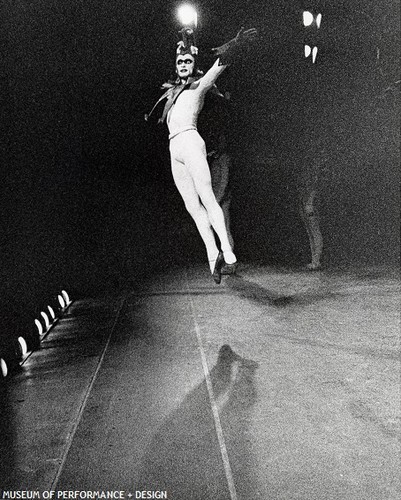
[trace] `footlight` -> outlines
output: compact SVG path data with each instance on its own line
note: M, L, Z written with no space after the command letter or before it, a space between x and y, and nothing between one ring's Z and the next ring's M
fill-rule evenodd
M47 308L49 315L49 317L52 323L56 320L56 315L52 306L50 305L48 305Z
M62 294L59 294L57 298L58 298L58 302L62 310L66 307L65 299L64 298Z
M19 336L18 339L18 343L20 347L21 358L25 357L27 355L28 351L28 345L24 337L23 336Z
M7 377L8 373L8 367L6 361L2 358L0 358L0 373L2 377L3 378Z
M47 314L43 311L42 310L40 314L43 319L44 323L44 330L46 333L49 329L51 325Z
M62 290L61 295L63 296L65 303L65 307L68 307L72 302L69 297L68 293L64 290Z
M39 319L35 319L34 323L37 329L39 336L42 336L44 333L43 325Z

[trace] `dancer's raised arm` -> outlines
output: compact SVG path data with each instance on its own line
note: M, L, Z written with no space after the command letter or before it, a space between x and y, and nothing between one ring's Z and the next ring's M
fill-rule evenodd
M212 51L217 58L217 59L213 65L200 80L199 87L201 89L209 90L215 83L217 79L228 65L232 64L238 56L243 47L256 38L257 32L255 28L251 28L247 30L241 28L237 34L236 37L219 47L211 49Z

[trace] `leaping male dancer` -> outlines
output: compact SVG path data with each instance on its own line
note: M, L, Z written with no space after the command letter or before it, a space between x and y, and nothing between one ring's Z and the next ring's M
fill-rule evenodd
M203 107L206 93L215 87L216 80L237 56L242 46L256 37L256 30L252 28L245 31L242 27L234 39L220 47L212 49L217 58L212 67L203 75L196 67L197 48L191 44L192 29L183 30L183 41L178 44L175 66L177 77L175 83L163 85L169 90L159 99L167 98L161 122L166 118L169 132L171 165L174 182L185 204L187 210L193 219L205 245L211 272L215 283L221 283L221 272L223 265L234 273L237 265L237 260L229 241L223 213L213 193L205 143L197 130L197 118ZM220 240L221 252L218 247L212 227Z

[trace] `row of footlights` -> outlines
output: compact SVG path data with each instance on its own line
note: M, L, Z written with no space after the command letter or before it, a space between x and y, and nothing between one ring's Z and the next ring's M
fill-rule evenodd
M16 368L21 366L34 350L40 347L40 343L70 306L72 302L67 292L63 289L39 314L27 327L27 331L20 333L17 339L13 341L11 345L0 351L0 378L6 378Z

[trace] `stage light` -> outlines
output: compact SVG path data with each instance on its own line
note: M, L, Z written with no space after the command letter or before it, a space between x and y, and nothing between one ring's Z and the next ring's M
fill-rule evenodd
M18 342L20 346L21 350L21 354L23 358L27 353L28 351L28 348L26 340L21 336L18 337Z
M71 304L71 301L69 297L67 292L64 290L63 289L61 293L65 301L65 305L68 306Z
M319 30L321 24L322 18L322 14L320 13L317 14L316 17L309 11L304 11L303 14L303 23L304 27L313 26L311 25L316 24L316 26Z
M40 343L40 339L41 331L43 334L43 327L42 323L39 318L35 322L35 316L33 316L28 312L23 312L19 318L18 324L16 328L16 336L19 342L20 338L22 338L25 340L28 352L33 351L39 347ZM22 345L22 351L24 348ZM21 341L20 344L24 342Z
M0 366L1 376L5 377L18 369L20 365L20 362L27 351L26 348L27 348L26 343L24 339L20 340L16 338L14 338L2 346L1 350L0 359Z
M48 309L50 317L53 323L55 321L56 317L55 313L53 309L50 305L48 305Z
M40 313L45 323L45 331L47 331L50 327L50 322L48 317L46 313L42 311L41 313Z
M58 296L58 301L60 305L61 308L64 309L66 305L65 302L65 301L62 295L60 293Z
M304 52L305 58L308 58L312 53L312 62L315 63L317 55L318 49L315 45L312 49L309 45L305 45L304 48Z
M6 361L2 358L0 358L0 370L3 378L5 378L8 374L8 367Z
M316 46L314 48L313 46L312 53L312 62L315 63L317 55L318 49Z
M34 322L37 328L38 332L40 336L43 335L44 331L43 333L43 327L41 322L37 319L35 319L35 322Z
M195 9L190 5L189 4L185 4L178 8L178 17L183 26L192 26L196 27L197 25L197 13Z
M11 359L18 362L21 361L24 356L24 348L26 348L26 344L25 340L24 342L20 342L19 338L13 342L13 351L11 355ZM25 345L24 344L24 343L25 341Z
M303 14L303 24L305 27L308 26L312 25L314 18L311 12L307 11L304 11Z
M64 299L61 294L55 294L48 302L48 307L51 317L57 319L65 306L65 302ZM60 295L62 300L60 303Z

